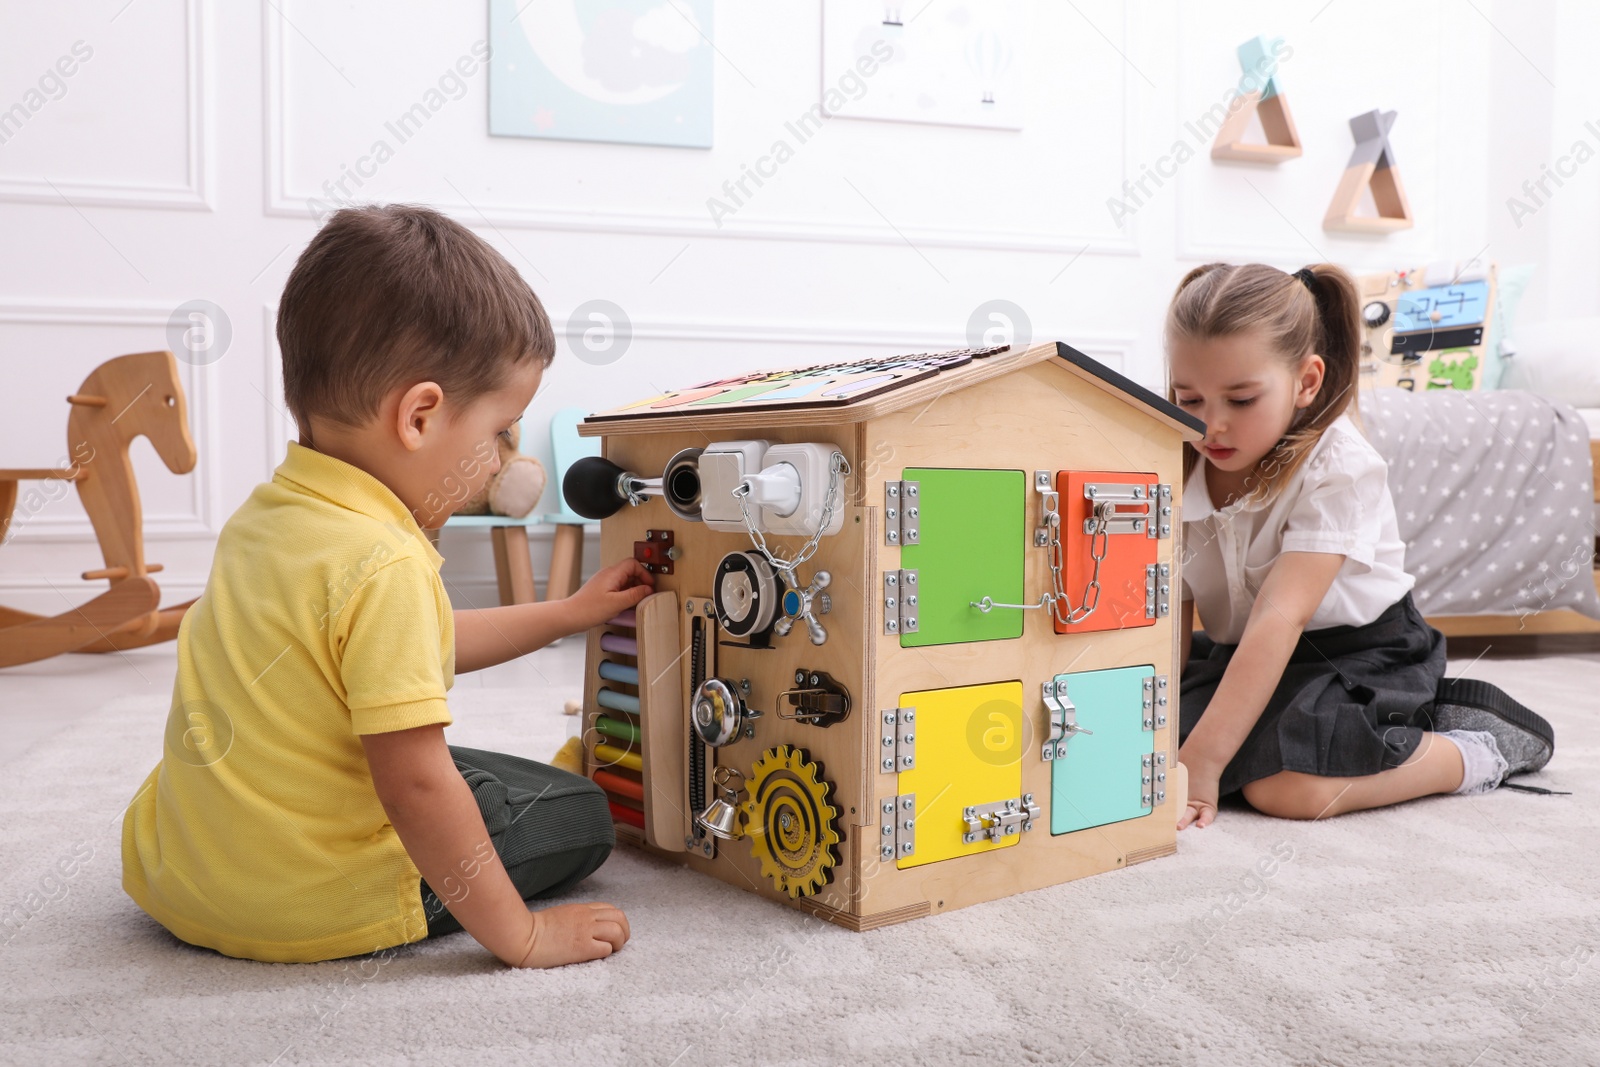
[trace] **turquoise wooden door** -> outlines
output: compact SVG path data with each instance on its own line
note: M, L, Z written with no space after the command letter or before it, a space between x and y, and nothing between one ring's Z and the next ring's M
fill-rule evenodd
M1061 674L1054 681L1066 680L1066 698L1073 706L1080 731L1070 733L1063 754L1052 761L1051 834L1063 834L1147 815L1152 809L1144 799L1149 791L1143 781L1147 760L1153 756L1154 731L1145 728L1145 681L1155 679L1153 665Z

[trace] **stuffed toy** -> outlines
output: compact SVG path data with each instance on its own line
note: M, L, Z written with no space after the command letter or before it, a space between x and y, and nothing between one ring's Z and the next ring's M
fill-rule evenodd
M460 515L478 515L493 514L516 518L526 517L536 506L546 487L546 471L538 460L519 451L520 424L511 427L509 443L504 435L496 438L502 467L477 493L454 513Z

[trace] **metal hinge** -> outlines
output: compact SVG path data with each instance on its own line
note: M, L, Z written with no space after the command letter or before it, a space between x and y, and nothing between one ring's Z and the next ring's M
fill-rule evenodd
M914 730L915 708L896 708L883 710L880 717L881 725L880 771L884 773L895 773L915 768Z
M1166 794L1165 788L1166 776L1166 753L1142 754L1141 783L1141 807L1148 809L1165 801Z
M1166 675L1157 675L1151 678L1142 679L1142 722L1144 730L1152 730L1166 727L1168 720L1167 712L1168 704L1168 680Z
M985 804L964 807L962 816L966 826L963 842L970 845L985 837L996 842L1006 837L1033 829L1033 820L1039 816L1040 808L1034 801L1034 794L1029 793L1022 796Z
M915 481L886 481L884 486L885 496L885 544L893 546L920 544L920 520L919 483Z
M880 859L887 860L908 857L915 854L915 793L883 798L880 802Z
M1100 519L1106 520L1106 533L1111 534L1142 534L1152 539L1169 537L1171 533L1171 486L1166 483L1149 484L1089 483L1084 486L1084 496L1091 504L1091 514L1084 522L1084 533L1093 535Z
M1092 734L1091 730L1081 727L1076 720L1076 709L1068 695L1068 684L1066 678L1060 678L1041 683L1042 696L1048 712L1049 735L1041 748L1041 759L1046 762L1065 757L1067 741L1077 733Z
M917 613L917 570L885 571L883 575L883 594L884 634L889 635L918 632Z
M1166 617L1170 615L1170 577L1171 565L1167 563L1147 565L1145 569L1145 618Z

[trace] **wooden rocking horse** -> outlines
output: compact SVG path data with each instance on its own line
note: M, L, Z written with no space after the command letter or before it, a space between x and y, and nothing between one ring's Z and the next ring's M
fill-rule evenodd
M104 557L104 568L83 572L84 580L110 580L110 589L71 611L51 617L0 607L0 667L25 663L68 652L108 652L172 640L191 601L159 610L160 589L148 576L163 569L144 560L142 512L128 449L134 437L145 435L169 469L178 475L192 471L198 458L188 427L185 397L178 380L176 358L167 350L120 356L99 366L68 399L68 468L0 469L0 545L6 540L22 480L63 480L73 482L95 531Z

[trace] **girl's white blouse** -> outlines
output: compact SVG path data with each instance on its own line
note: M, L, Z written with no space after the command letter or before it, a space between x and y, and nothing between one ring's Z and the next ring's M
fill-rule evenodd
M1214 508L1204 474L1209 462L1201 456L1182 493L1182 598L1195 601L1204 633L1217 643L1238 644L1266 574L1282 553L1298 551L1342 554L1347 557L1305 630L1370 623L1413 588L1415 579L1404 570L1405 545L1399 537L1385 461L1345 414L1332 423L1276 499L1264 505L1240 501L1221 509Z

